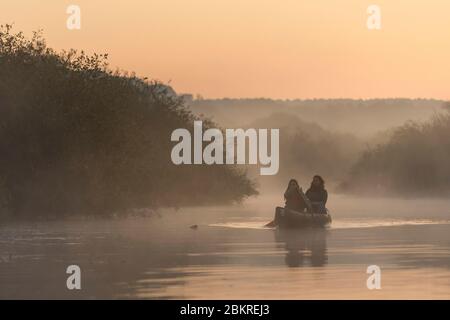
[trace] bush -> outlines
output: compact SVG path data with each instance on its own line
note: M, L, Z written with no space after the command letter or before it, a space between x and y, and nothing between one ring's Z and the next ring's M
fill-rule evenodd
M442 113L434 116L430 121L422 123L410 122L394 130L388 142L366 151L353 167L347 180L341 186L341 190L386 194L395 194L416 196L421 195L433 195L437 196L448 195L450 191L450 137L450 113Z
M174 166L169 156L172 146L170 135L175 128L191 128L195 118L185 107L182 100L175 95L170 88L159 83L108 70L107 55L89 55L74 50L58 53L47 47L39 31L30 39L25 38L22 33L13 33L10 26L2 26L0 30L0 153L0 207L16 216L74 214L83 213L102 214L135 208L230 202L239 201L247 196L256 194L253 183L246 178L245 174L230 166Z

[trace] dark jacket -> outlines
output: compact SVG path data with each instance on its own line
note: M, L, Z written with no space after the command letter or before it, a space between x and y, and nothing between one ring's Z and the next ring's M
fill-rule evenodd
M306 208L307 207L305 202L297 189L296 189L291 188L286 191L284 195L286 208L298 211L303 212Z
M326 190L327 189L319 188L314 188L312 187L308 189L306 193L307 198L312 202L318 202L323 203L324 206L327 202L328 198L328 194Z

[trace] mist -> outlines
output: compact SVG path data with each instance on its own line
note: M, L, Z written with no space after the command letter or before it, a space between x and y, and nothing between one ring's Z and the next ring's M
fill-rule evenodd
M200 117L219 123L223 126L239 128L280 128L280 171L275 177L259 177L256 173L255 167L247 166L248 173L257 183L262 193L281 191L290 178L300 179L303 188L307 188L313 175L320 174L325 178L328 188L333 192L354 195L400 197L442 197L448 194L450 178L446 168L450 158L444 150L448 150L447 133L450 127L448 115L448 106L445 101L420 99L386 99L364 100L339 99L297 100L240 99L198 100L188 102L190 109Z

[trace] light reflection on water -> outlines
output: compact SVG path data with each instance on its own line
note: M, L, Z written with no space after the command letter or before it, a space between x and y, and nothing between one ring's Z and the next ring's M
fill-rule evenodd
M407 217L403 214L390 214L388 218L373 215L359 216L354 213L347 215L337 208L332 226L326 229L276 230L261 228L272 216L272 210L249 205L240 207L188 209L175 213L163 213L161 217L34 223L18 223L0 226L0 298L181 298L206 299L210 298L285 299L332 298L336 299L359 298L450 298L450 225L444 213L436 218L416 212ZM78 264L82 270L82 290L78 292L69 291L65 288L66 278L65 268L71 264ZM366 289L366 267L373 264L380 265L382 272L382 290L376 291ZM198 229L188 228L197 223ZM340 204L347 209L348 204Z
M325 228L330 229L339 229L362 228L387 227L414 225L437 225L450 224L450 220L441 220L419 219L342 219L335 221ZM260 219L260 221L238 221L222 223L215 223L208 225L214 227L234 228L251 229L266 229L264 226L268 221Z

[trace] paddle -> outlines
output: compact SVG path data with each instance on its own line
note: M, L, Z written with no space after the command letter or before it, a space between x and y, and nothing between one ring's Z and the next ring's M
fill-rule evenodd
M276 227L277 225L276 221L277 219L277 215L279 214L278 211L279 207L277 207L275 211L275 216L274 220L273 220L265 225L264 226L264 227L271 228Z
M313 209L311 201L309 200L303 191L301 187L299 190L299 192L300 194L303 200L304 200L308 210L308 212L313 213Z
M275 220L274 220L270 222L265 225L263 226L267 228L272 228L276 226Z

